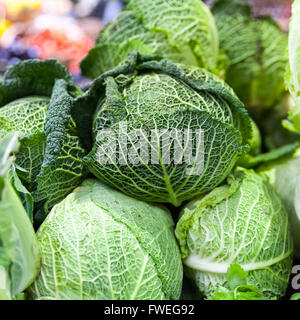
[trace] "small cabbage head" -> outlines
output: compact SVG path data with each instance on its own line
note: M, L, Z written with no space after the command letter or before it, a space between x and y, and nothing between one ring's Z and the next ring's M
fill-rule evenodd
M226 275L230 266L234 264L240 265L244 271L248 272L246 285L253 285L264 294L266 298L280 297L284 295L287 287L291 270L293 255L293 245L287 213L281 201L273 187L269 184L266 177L259 175L252 170L238 169L233 174L229 176L226 184L215 189L203 197L195 200L185 206L183 213L176 227L176 236L180 245L186 275L194 280L200 292L206 296L210 296L218 287L227 285Z
M125 10L117 17L115 21L107 25L100 33L95 47L90 52L87 58L84 59L81 65L83 74L89 77L94 78L118 65L122 60L126 59L129 53L133 51L138 51L143 54L156 54L180 63L184 63L190 65L203 67L213 71L216 67L219 46L217 30L213 16L207 6L201 0L171 0L167 1L157 0L129 0Z
M285 90L284 76L288 60L287 49L288 41L287 34L281 30L274 20L270 17L266 17L254 19L250 5L234 0L217 0L212 7L212 11L215 18L219 33L220 49L227 57L226 81L235 91L238 96L245 104L249 109L260 110L272 107L277 102L283 97Z
M16 156L17 173L28 190L33 194L34 200L42 215L47 214L53 205L60 201L77 186L81 183L83 174L83 165L81 158L86 154L80 144L75 124L70 115L73 98L78 95L77 89L73 84L72 79L64 67L54 60L39 61L34 59L15 64L9 68L0 82L0 140L8 133L16 131L20 133L21 147Z
M144 300L179 299L181 293L183 272L180 254L174 233L174 224L170 212L162 206L152 205L131 198L95 180L86 180L83 184L60 203L54 207L38 231L37 236L42 257L41 273L29 290L31 297L35 299L42 299L46 297L53 299L64 300Z
M226 84L211 73L201 69L182 66L178 67L169 60L144 56L134 53L129 56L125 63L99 77L87 93L76 101L74 116L81 134L93 121L93 142L92 150L84 159L86 167L99 179L133 197L150 202L171 203L178 207L183 201L213 189L225 179L241 156L248 150L248 141L251 134L251 125L246 109ZM82 141L88 141L88 136L83 136Z

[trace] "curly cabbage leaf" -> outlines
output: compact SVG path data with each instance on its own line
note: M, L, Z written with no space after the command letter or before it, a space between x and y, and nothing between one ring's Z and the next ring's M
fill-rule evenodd
M300 293L296 293L292 295L290 299L291 300L300 300Z
M178 299L181 292L183 272L180 254L174 234L174 224L170 212L165 208L133 199L95 180L86 180L83 184L60 203L54 207L38 231L37 235L42 255L42 266L40 275L30 288L30 295L34 298L40 299L44 297L49 297L60 300L69 299L73 300L90 299L113 300Z
M287 49L288 41L287 34L269 17L255 19L252 14L251 8L248 4L240 2L236 0L217 0L212 7L212 11L219 31L220 49L224 51L227 56L226 82L232 87L238 96L245 104L249 108L258 111L271 107L284 96L285 89L284 76L288 59Z
M22 133L22 144L20 152L17 156L17 165L25 170L19 170L19 175L26 184L29 189L33 191L33 184L40 170L43 160L46 144L46 137L43 132L44 126L46 119L47 111L49 106L50 98L46 97L32 96L15 100L7 104L0 108L0 139L4 137L9 132L16 131Z
M133 197L150 202L169 202L176 206L180 205L183 201L213 189L225 179L235 165L240 156L248 150L247 143L251 136L251 124L246 110L227 85L209 72L197 68L179 67L168 60L144 56L134 53L121 65L115 69L100 76L85 95L76 100L73 114L83 141L89 141L84 128L93 126L93 148L84 159L87 168L99 179ZM107 131L123 145L102 138L102 133ZM188 158L191 154L195 155L202 153L203 157ZM197 137L197 131L202 130L203 135ZM203 169L198 172L197 169L202 163ZM142 132L137 138L133 135L138 132ZM165 152L164 146L171 149Z
M255 286L267 298L281 297L285 294L287 287L292 265L293 253L293 243L287 213L275 190L268 182L266 178L257 174L253 171L239 169L227 179L227 184L217 188L205 196L187 204L177 225L175 233L180 245L186 275L194 280L200 292L209 297L220 285L230 290L226 278L227 269L233 264L239 264L248 274L245 285Z
M228 269L226 276L226 283L228 287L219 286L216 291L214 291L206 300L265 300L264 294L253 285L247 285L247 278L250 272L244 271L242 267L236 264L232 264Z
M22 293L34 280L39 272L40 264L40 255L37 241L34 230L20 199L9 179L9 171L13 162L12 152L17 152L19 147L18 134L14 133L10 133L1 140L0 147L0 300L18 299Z
M32 223L34 222L33 216L34 212L34 200L32 195L23 184L18 175L17 172L15 165L14 165L9 172L9 180L10 182L13 186L16 192L18 193L21 200L24 208L29 218Z
M81 183L83 174L83 165L81 159L85 153L79 142L76 126L71 118L71 108L74 97L78 95L78 89L73 85L71 77L63 66L53 60L40 61L36 60L30 60L18 63L8 69L0 83L0 139L4 137L8 132L17 131L21 133L20 141L21 143L20 150L16 157L17 174L26 188L32 193L37 208L41 214L40 219L49 212L52 206L61 200L77 186Z
M300 133L300 75L298 71L300 70L300 47L299 30L300 8L300 0L294 0L292 7L292 16L290 20L289 31L288 47L289 59L289 63L288 68L286 74L286 83L289 90L293 98L295 105L290 112L288 120L283 122L284 127L293 132Z
M107 25L100 33L95 47L90 52L87 58L83 60L81 67L84 75L95 78L104 72L116 67L121 61L125 60L130 52L134 51L138 51L143 54L156 54L165 57L174 61L194 66L199 66L214 71L217 63L219 43L217 29L212 14L206 5L201 0L171 0L167 1L159 0L144 0L142 1L130 0L128 5L122 13L118 16L114 22Z

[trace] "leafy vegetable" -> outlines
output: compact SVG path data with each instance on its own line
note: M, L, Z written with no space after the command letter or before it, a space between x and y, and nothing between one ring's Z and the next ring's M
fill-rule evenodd
M295 293L297 294L293 294L290 299L291 300L300 300L300 293Z
M74 122L70 116L73 99L80 91L73 85L71 76L67 73L66 69L54 60L39 61L35 60L29 60L24 62L20 62L9 68L0 83L0 139L4 137L8 132L17 131L21 133L21 144L20 151L17 155L16 162L17 173L28 190L32 193L37 206L42 214L47 214L53 205L61 200L81 182L83 173L83 165L81 159L85 153L79 142Z
M292 7L292 16L290 21L289 30L289 39L288 43L289 59L289 66L286 75L286 83L292 96L294 100L295 105L289 114L289 119L283 122L284 126L288 129L293 132L300 132L300 102L299 98L300 88L300 78L299 74L300 66L300 57L299 48L300 44L299 35L300 0L294 0Z
M293 157L284 158L279 161L272 162L260 167L258 170L263 172L268 175L270 182L274 187L279 196L284 204L289 215L291 223L291 230L293 235L295 251L295 255L300 259L300 189L300 151L299 149Z
M223 181L235 165L240 156L248 150L248 142L251 137L250 119L242 104L227 85L215 76L204 70L175 65L171 61L132 53L125 63L96 79L89 91L75 101L73 116L78 126L82 141L89 141L84 128L93 126L93 148L84 161L88 169L99 179L133 197L150 202L168 202L178 207L183 201L211 190Z
M226 273L231 264L238 264L247 272L246 285L254 286L268 298L280 297L284 295L287 287L291 269L293 253L293 244L289 226L288 217L284 207L272 186L267 181L266 177L261 176L250 170L239 169L227 178L227 184L217 188L202 198L197 199L186 205L183 213L176 227L176 236L180 244L181 252L187 275L194 280L199 290L206 296L210 296L220 285L232 291L231 283L227 282ZM222 290L222 294L228 294L228 291ZM241 294L237 290L234 294ZM249 287L252 292L253 287Z
M264 149L269 151L297 141L299 141L299 134L290 131L285 128L282 123L287 117L289 112L292 108L294 103L290 94L286 94L283 100L279 103L273 106L271 112L267 110L261 114L255 119L260 128L261 133L263 138L263 143Z
M128 4L115 20L101 31L94 47L81 64L83 74L93 79L92 84L82 90L75 85L72 77L63 66L54 60L30 60L13 64L0 79L0 299L73 300L177 300L254 300L299 299L299 294L291 295L289 287L296 291L298 261L293 259L300 258L300 142L298 58L298 22L300 18L300 0L294 2L289 38L270 17L256 17L248 4L233 0L215 0L211 11L201 0L127 0ZM176 228L171 213L177 218Z
M165 208L145 203L128 197L94 180L87 180L63 201L54 207L38 231L38 238L42 255L42 263L41 274L30 289L33 298L50 297L56 299L143 299L178 299L181 293L182 279L182 265L179 251L173 231L173 223L170 213Z
M218 287L207 300L264 300L264 296L262 292L252 285L247 285L247 277L249 273L245 271L238 264L232 264L228 269L226 276L226 283L228 288L221 286Z
M1 140L0 147L0 300L18 299L20 295L33 281L39 272L40 264L40 258L37 240L31 223L16 192L11 184L8 176L8 172L13 162L12 152L16 152L19 148L18 135L14 133L10 133Z
M255 19L252 14L251 8L248 4L240 2L236 0L218 0L213 3L212 10L216 22L219 33L220 45L220 49L224 51L228 58L226 76L226 82L232 87L239 97L249 109L259 111L265 108L271 107L282 98L285 91L284 76L288 58L286 50L288 41L287 36L270 17Z
M218 35L214 19L210 11L202 1L198 0L172 0L168 1L154 0L128 0L129 4L113 23L109 24L100 32L96 47L91 50L87 58L83 60L81 65L83 74L89 77L94 78L111 69L117 66L121 61L126 59L129 53L133 51L138 51L143 54L157 54L170 59L176 62L185 63L189 65L204 67L210 70L215 70L218 56Z

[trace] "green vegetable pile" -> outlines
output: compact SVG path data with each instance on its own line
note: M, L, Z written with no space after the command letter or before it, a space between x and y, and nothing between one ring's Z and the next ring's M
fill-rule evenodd
M128 0L128 4L116 19L101 31L95 46L81 64L83 74L93 80L85 91L76 86L67 70L55 60L27 60L10 66L0 82L0 300L36 299L41 300L172 300L182 299L217 300L255 300L300 299L300 285L296 280L295 268L300 264L300 97L300 58L298 30L300 26L300 0L294 0L289 34L284 33L271 17L255 17L250 6L235 0L216 0L210 9L201 0Z

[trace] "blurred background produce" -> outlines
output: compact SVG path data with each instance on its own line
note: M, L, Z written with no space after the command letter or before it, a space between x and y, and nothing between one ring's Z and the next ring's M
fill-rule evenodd
M291 5L293 1L294 0L241 0L241 2L245 2L250 4L253 7L255 16L270 15L274 18L275 18L278 23L284 30L288 31L289 17L290 19L291 13ZM209 5L210 5L216 0L208 0L204 1Z
M69 71L74 75L76 81L81 84L82 79L80 75L79 63L93 46L99 32L104 26L107 23L114 20L126 2L119 0L17 0L0 0L0 74L3 74L8 66L20 60L35 58L45 59L50 58L55 58L67 66ZM284 29L288 30L288 23L291 12L290 4L292 0L247 0L247 2L254 6L254 11L255 15L271 14ZM206 3L210 5L214 1L208 0Z
M97 0L17 0L0 0L0 75L4 73L7 67L18 61L33 58L45 59L54 58L64 64L72 74L77 82L84 85L84 80L80 75L79 63L86 56L88 52L94 45L94 39L97 37L98 33L106 23L112 21L119 12L123 5L122 1L114 0L109 1Z

